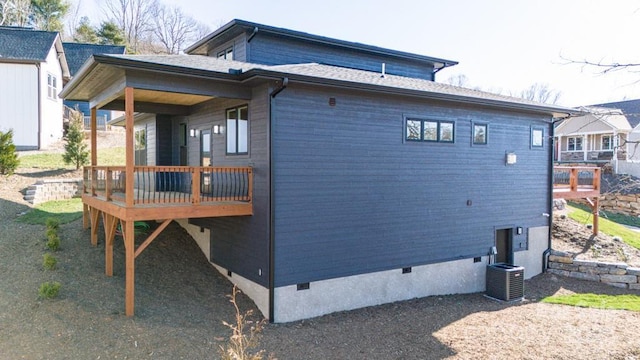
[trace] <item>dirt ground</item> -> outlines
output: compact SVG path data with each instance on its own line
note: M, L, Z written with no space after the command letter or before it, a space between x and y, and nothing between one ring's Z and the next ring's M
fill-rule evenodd
M136 317L124 317L124 251L122 241L116 241L114 252L114 277L104 276L104 250L102 237L97 247L90 246L89 230L83 230L81 220L61 226L61 250L56 253L58 269L46 272L41 267L45 239L44 226L21 224L15 220L30 207L22 198L22 190L42 176L74 176L73 172L20 168L15 176L0 179L0 293L0 359L218 359L217 347L231 334L221 321L233 321L234 311L226 296L233 286L213 269L192 239L177 224L171 224L136 260ZM579 308L539 303L541 298L555 294L584 293L615 294L640 293L599 284L544 274L525 282L525 301L503 304L479 294L436 296L382 305L286 324L267 324L259 347L282 359L640 359L639 312ZM599 245L598 260L612 260L619 253L617 241L605 237L593 239L585 225L554 217L554 247L588 259ZM62 282L60 296L54 300L38 300L38 287L43 281ZM239 296L240 308L257 310L247 297ZM630 262L640 257L626 248Z

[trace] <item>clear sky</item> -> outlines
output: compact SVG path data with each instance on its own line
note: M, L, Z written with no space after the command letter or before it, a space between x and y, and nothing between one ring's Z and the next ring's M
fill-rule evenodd
M466 75L469 86L502 93L517 92L535 83L542 83L562 93L559 104L573 106L640 98L640 67L633 71L619 71L604 75L598 74L598 69L568 63L564 58L597 62L640 63L640 1L616 0L423 0L331 0L315 1L293 0L164 0L164 4L177 4L186 13L209 26L213 30L235 18L325 36L457 61L460 64L437 73L437 81L443 81L451 76ZM82 0L98 3L102 0Z

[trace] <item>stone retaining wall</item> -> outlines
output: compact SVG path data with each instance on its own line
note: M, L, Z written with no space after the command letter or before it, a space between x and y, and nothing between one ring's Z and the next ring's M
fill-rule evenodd
M35 205L41 203L54 200L63 200L81 196L83 183L82 179L44 179L38 181L27 189L24 199Z
M590 261L573 259L572 255L568 253L553 250L550 252L547 272L555 274L585 280L605 283L612 286L630 289L640 290L640 268L631 267L624 263L610 263Z

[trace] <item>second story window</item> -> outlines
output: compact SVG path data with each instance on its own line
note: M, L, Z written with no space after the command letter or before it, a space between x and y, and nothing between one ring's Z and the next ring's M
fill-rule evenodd
M217 51L216 57L219 59L233 60L233 46L230 47L225 49L218 52Z
M57 98L57 78L53 75L48 73L47 78L47 96L49 99L56 100Z
M248 107L246 106L239 107L227 110L227 127L226 132L227 146L226 153L229 155L243 155L248 154L249 133L248 118Z

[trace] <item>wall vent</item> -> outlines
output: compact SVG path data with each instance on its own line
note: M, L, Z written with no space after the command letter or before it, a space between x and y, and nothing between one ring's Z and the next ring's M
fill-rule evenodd
M410 272L412 272L412 268L410 267L406 267L402 268L402 274L412 273Z
M308 281L307 283L303 283L297 284L297 290L299 291L304 290L308 290L310 288L310 284Z

